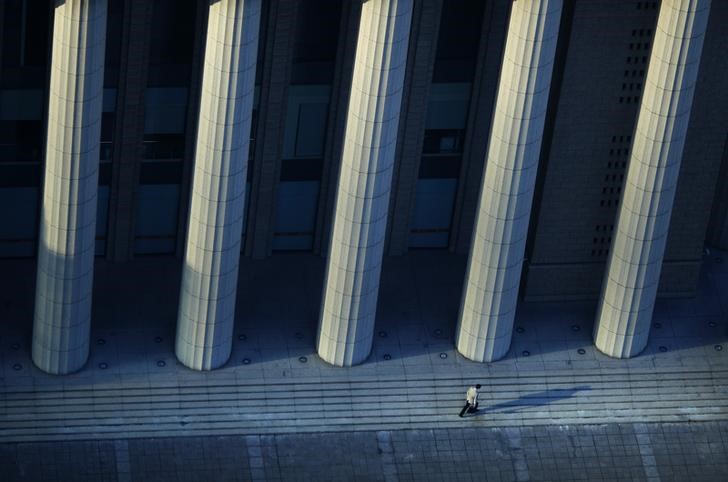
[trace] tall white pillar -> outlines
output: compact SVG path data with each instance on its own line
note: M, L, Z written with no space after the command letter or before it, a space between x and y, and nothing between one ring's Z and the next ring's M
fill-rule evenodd
M318 352L322 359L334 365L349 366L362 362L371 352L388 208L412 13L412 0L366 0L362 6L341 168L338 183L333 227L328 258L317 345Z
M623 358L634 356L644 349L647 343L680 166L711 0L662 0L642 101L635 131L626 183L617 222L617 233L613 242L602 291L594 333L596 347L607 355Z
M210 370L225 364L231 353L245 194L245 188L254 88L261 0L218 0L210 2L199 118L190 210L180 296L176 340L176 354L181 363L196 370Z
M510 347L524 253L548 100L563 0L521 0L513 2L507 36L477 216L467 270L456 338L457 349L463 356L476 361L494 361L504 356Z
M106 0L67 0L55 3L45 167L41 215L32 348L32 359L41 370L55 374L67 374L81 369L88 359L92 295L99 158L107 5Z

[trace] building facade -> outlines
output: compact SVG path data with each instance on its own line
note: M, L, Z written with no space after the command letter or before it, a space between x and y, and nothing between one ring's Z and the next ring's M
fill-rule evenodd
M728 66L722 47L728 40L728 4L695 0L636 1L586 0L462 0L247 0L211 2L204 0L69 0L60 5L46 0L6 0L0 10L0 257L37 257L44 248L44 187L49 175L48 137L53 133L53 49L71 31L59 29L59 8L88 14L85 5L103 4L105 20L102 94L100 99L94 255L119 263L141 256L176 256L188 260L190 219L195 215L195 161L203 141L216 153L224 133L206 142L199 123L209 94L203 81L210 38L221 29L212 16L212 7L224 9L233 23L255 9L257 21L240 26L243 38L256 26L255 45L219 54L216 63L233 55L257 59L248 89L251 95L246 163L239 186L239 242L232 242L240 256L263 258L290 251L307 251L325 257L343 246L359 246L345 258L373 259L352 270L352 278L327 276L327 283L341 283L326 299L338 294L350 301L332 301L339 311L336 324L346 346L358 344L371 323L366 320L376 302L376 276L369 276L384 256L398 256L418 248L448 250L465 255L471 253L484 176L509 37L516 34L519 7L528 15L557 15L549 81L543 98L543 121L534 166L532 202L528 202L515 290L521 300L597 299L602 289L632 161L634 140L661 16L670 8L699 12L709 7L684 142L657 288L658 296L690 296L695 292L704 246L728 247ZM375 70L389 73L380 92L365 92L369 99L390 97L389 85L397 85L398 98L367 110L376 125L381 115L399 114L383 135L390 144L387 154L357 155L362 164L347 163L347 142L373 147L371 138L354 140L353 119L365 118L364 102L354 106L358 64L389 59ZM206 323L217 316L197 302L196 331L203 341L187 343L201 348L223 345ZM370 209L355 201L342 205L342 179L357 179L349 187L383 183L384 189L355 198L373 200ZM362 51L363 39L392 30L398 33L397 49ZM332 235L338 222L364 226L370 211L380 213L373 226L346 241ZM366 342L347 356L330 358L331 363L347 364L367 353ZM365 284L374 296L359 306L350 290ZM339 232L353 237L352 227L341 224ZM215 368L219 361L200 365L195 368ZM334 323L322 315L321 326Z

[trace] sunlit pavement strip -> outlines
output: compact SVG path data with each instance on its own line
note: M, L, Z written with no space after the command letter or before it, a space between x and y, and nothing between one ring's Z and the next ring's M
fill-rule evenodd
M396 481L396 466L393 451L391 436L391 432L387 431L378 431L377 436L378 447L382 460L382 468L385 479L386 482Z
M509 444L509 448L514 460L514 466L516 478L517 481L526 481L530 480L527 462L522 450L520 432L516 429L510 428L505 429Z
M636 424L635 428L639 433L636 434L637 441L643 464L646 476L649 482L660 482L660 476L656 464L656 460L653 453L649 436L644 425L645 424Z
M3 416L0 420L0 442L129 438L160 436L287 433L410 428L480 426L518 426L552 424L585 424L643 422L676 422L728 420L728 398L725 391L728 370L683 371L640 370L606 370L587 373L528 373L493 376L457 373L450 375L398 377L371 376L327 377L252 381L239 379L193 384L184 380L150 378L149 384L136 385L106 382L55 389L47 387L8 387L3 393ZM456 416L462 402L463 388L474 380L484 383L479 414L461 419Z

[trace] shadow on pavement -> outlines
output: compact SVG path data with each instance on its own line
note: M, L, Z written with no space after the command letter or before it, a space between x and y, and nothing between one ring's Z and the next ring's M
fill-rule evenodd
M577 386L577 387L562 389L554 389L528 394L511 401L504 402L478 409L478 412L471 416L477 416L489 413L515 413L524 408L549 405L554 402L570 398L580 391L586 391L592 388L588 385Z

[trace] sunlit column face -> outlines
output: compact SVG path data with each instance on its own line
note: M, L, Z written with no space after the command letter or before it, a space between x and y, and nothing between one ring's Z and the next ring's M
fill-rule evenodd
M630 357L639 353L647 344L677 182L710 7L710 0L664 0L661 5L643 96L631 151L631 157L614 240L602 291L595 329L595 345L606 354L617 357Z
M239 259L245 199L245 191L260 19L260 0L221 0L210 3L204 59L204 66L190 210L179 306L176 345L177 356L183 364L193 369L208 370L222 366L230 356L234 323Z
M40 369L51 373L69 373L82 368L88 356L93 274L100 137L106 28L106 0L66 0L55 5L50 78L45 169L41 217L33 340L33 360Z
M539 158L562 8L562 0L515 1L512 6L489 142L485 171L461 306L456 342L459 352L475 361L493 361L506 355L510 345L529 220Z
M393 168L412 13L412 0L371 0L363 3L359 30L339 181L318 338L318 353L324 360L337 365L352 365L363 361L371 350Z

